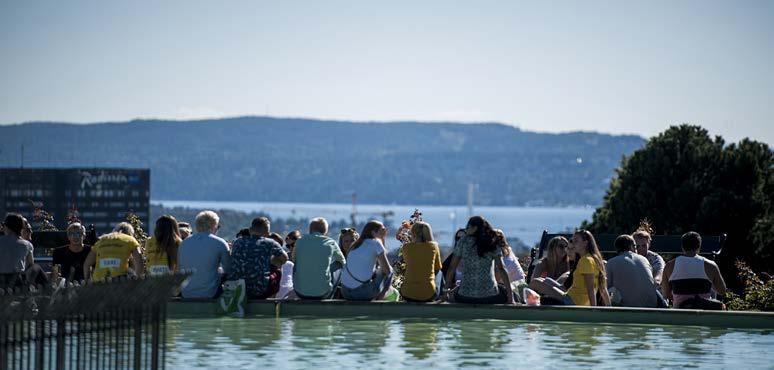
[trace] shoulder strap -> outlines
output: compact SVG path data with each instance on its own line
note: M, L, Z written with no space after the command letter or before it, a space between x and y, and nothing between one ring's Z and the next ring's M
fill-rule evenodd
M364 284L371 280L370 279L365 281L359 279L352 274L348 267L348 263L346 264L345 265L345 269L350 276L359 283Z

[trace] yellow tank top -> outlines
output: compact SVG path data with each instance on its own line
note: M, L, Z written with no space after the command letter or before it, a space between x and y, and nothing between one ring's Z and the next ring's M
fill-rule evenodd
M156 276L170 273L167 254L164 250L160 249L154 237L152 237L146 241L144 252L144 257L147 275Z
M103 281L108 275L112 277L122 276L127 274L129 257L131 256L132 251L139 247L139 243L133 237L120 233L114 232L101 237L95 244L93 248L96 254L96 262L93 277L93 281Z

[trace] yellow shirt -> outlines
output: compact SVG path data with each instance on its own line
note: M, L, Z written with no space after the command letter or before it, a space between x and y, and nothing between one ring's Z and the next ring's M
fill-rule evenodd
M155 237L152 237L145 241L144 256L146 271L150 276L156 276L170 273L168 257L167 253L162 248L161 250L156 242Z
M573 274L573 283L567 292L575 305L582 306L589 306L591 303L587 291L584 274L590 274L594 277L593 282L594 285L593 290L595 295L598 288L598 281L601 270L596 261L589 253L581 257Z
M406 265L406 271L400 293L405 297L416 300L428 300L434 297L436 291L435 276L437 271L441 270L441 264L440 253L437 243L423 242L421 243L408 243L402 247L402 255Z
M103 281L108 275L108 270L111 277L121 276L126 274L128 269L128 261L131 254L139 245L135 238L125 234L114 232L103 236L99 239L92 249L96 254L96 263L93 275L93 281Z

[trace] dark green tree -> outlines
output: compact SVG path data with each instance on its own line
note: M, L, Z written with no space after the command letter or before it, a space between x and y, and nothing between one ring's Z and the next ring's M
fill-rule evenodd
M584 223L584 227L598 233L629 233L635 230L642 219L649 218L657 234L680 234L692 230L708 235L729 234L725 249L730 264L737 258L744 259L757 269L771 271L774 267L774 228L772 202L774 195L774 157L769 147L765 144L746 139L736 144L726 145L721 137L712 138L704 128L690 125L672 126L647 142L644 147L625 157L611 182L601 207L596 210L590 223Z

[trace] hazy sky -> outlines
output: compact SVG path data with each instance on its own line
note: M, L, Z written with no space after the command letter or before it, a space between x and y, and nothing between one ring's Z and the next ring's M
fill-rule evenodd
M371 1L223 1L4 1L0 2L0 123L36 120L83 122L130 120L134 118L190 118L252 115L357 120L410 120L497 121L539 131L589 130L650 136L677 122L698 123L732 141L748 136L774 145L774 1L574 1L566 2L468 1L392 1L379 3Z

